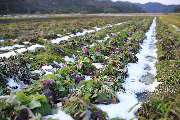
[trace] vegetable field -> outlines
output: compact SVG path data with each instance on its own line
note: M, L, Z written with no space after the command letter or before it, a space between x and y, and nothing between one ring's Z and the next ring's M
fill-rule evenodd
M180 119L180 62L179 58L180 54L180 17L178 16L119 16L88 16L84 17L55 17L33 18L0 19L0 119L5 120L9 119L16 120L59 120L98 120L147 119Z

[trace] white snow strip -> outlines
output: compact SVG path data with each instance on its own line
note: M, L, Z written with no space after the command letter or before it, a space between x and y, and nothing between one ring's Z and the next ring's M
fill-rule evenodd
M51 43L59 43L61 41L67 40L71 37L68 36L66 36L64 37L51 40Z
M16 51L19 53L21 53L27 51L27 49L26 48L23 48L15 50Z
M22 42L25 44L32 44L29 42Z
M8 58L12 55L15 56L13 55L18 55L13 51L10 52L1 54L0 53L0 57L4 57Z
M20 48L21 47L25 47L25 45L19 45L18 44L11 46L1 47L0 50L11 50L16 47Z
M34 50L38 47L46 47L38 44L35 45L33 45L27 48L27 50Z
M91 76L87 76L86 74L85 79L85 81L91 80Z
M6 96L0 96L0 99L5 98L9 98L9 95L4 95Z
M83 29L85 30L81 33L79 32L75 35L72 36L78 36L85 35L87 33L95 32L95 30L87 30Z
M61 37L62 35L61 34L57 34L57 36Z
M57 65L62 66L65 64L63 63L58 64L60 63L58 63L54 60L53 62Z
M94 43L91 44L93 45L89 45L90 48L94 47Z
M103 68L103 67L102 63L91 63L96 66L97 69Z
M64 56L66 57L61 59L63 59L67 62L71 62L70 61L72 62L75 61L74 58L69 58L68 56Z
M54 119L58 119L59 118L61 120L74 120L74 119L63 111L62 111L60 107L62 106L62 103L58 103L58 105L59 109L57 114L45 116L44 118L49 118L50 117Z
M35 71L31 71L31 73L39 73L39 74L43 71L39 70L33 70Z
M53 74L55 70L54 69L50 64L49 66L47 65L44 66L43 67L42 65L41 70L46 72L46 74L44 75Z
M16 83L13 79L14 78L7 78L8 82L7 84L11 87L13 86L17 86L20 87L19 84Z
M128 120L135 117L135 113L140 106L140 104L139 103L136 107L135 106L131 112L128 112L131 107L138 103L138 101L136 97L136 93L148 91L152 91L151 92L160 84L156 79L154 83L146 86L145 83L139 82L139 79L148 72L155 75L156 73L156 68L154 67L156 60L153 61L153 64L149 64L152 70L153 71L149 71L145 70L144 69L149 62L151 62L146 59L147 56L153 56L157 57L156 51L157 49L150 50L150 45L153 41L154 44L156 41L154 37L152 37L155 30L156 22L156 18L154 19L149 31L146 33L147 39L143 41L142 48L140 51L141 52L136 55L138 58L138 62L136 63L129 63L127 67L128 67L128 73L129 75L124 84L121 84L124 86L125 90L125 92L119 91L116 92L117 96L120 101L121 102L117 104L103 105L102 104L98 105L97 106L108 114L109 118L118 118L116 117L122 118Z
M49 66L45 65L47 66L42 66L43 71L44 70L53 69L53 68L50 64Z
M8 83L9 86L7 87L11 90L17 90L21 88L20 84L23 85L24 85L24 84L21 80L19 85L17 82L15 82L13 78L6 78L8 81L7 85ZM14 89L12 87L18 87Z
M97 40L97 42L102 42L102 40Z
M22 53L23 52L27 51L28 50L34 50L38 47L46 47L38 44L35 45L33 45L27 48L28 49L24 48L23 48L15 50L17 52L16 54L14 51L13 51L1 54L0 53L0 57L4 57L8 58L12 55L15 56L13 55L17 55L17 53Z
M173 25L172 24L173 27L179 30L179 28L177 26Z
M111 37L108 35L104 38L105 41L109 38Z
M68 36L64 36L64 37L51 40L51 43L59 43L61 41L67 40L71 37L85 35L86 33L90 33L95 32L96 29L97 32L98 31L107 27L111 27L114 25L108 25L106 26L101 28L97 28L97 26L95 27L93 27L95 30L91 30L84 29L82 33L78 32L76 35L72 34ZM124 23L127 23L125 22L121 23L114 24L116 25L120 25Z
M103 28L97 28L97 26L94 26L96 27L92 27L97 31L98 31L102 29Z
M114 24L115 26L123 24L124 23L117 23L119 24Z

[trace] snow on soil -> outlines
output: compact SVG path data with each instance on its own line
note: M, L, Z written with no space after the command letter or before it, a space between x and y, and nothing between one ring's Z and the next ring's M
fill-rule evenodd
M38 44L35 45L33 45L27 48L28 49L24 48L23 48L15 50L15 51L16 52L12 51L6 53L0 54L0 57L4 57L8 58L12 55L17 55L19 53L26 52L24 51L30 50L31 50L31 51L36 49L38 47L46 47Z
M16 47L20 48L21 47L25 47L25 45L21 45L15 44L16 45L10 46L1 47L0 50L11 50Z
M91 63L96 66L97 69L103 68L103 67L102 63Z
M58 103L57 106L58 104L59 109L57 114L45 116L44 118L49 118L50 117L54 119L60 118L58 119L63 120L74 120L74 119L63 111L61 109L62 103Z
M172 24L173 27L180 31L180 30L177 26L173 25Z

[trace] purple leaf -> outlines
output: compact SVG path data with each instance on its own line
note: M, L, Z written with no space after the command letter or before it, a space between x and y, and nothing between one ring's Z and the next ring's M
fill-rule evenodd
M88 52L88 48L87 47L83 49L83 53L84 53Z
M55 83L55 81L51 79L43 79L39 81L44 82L42 83L46 85L50 85L54 83Z

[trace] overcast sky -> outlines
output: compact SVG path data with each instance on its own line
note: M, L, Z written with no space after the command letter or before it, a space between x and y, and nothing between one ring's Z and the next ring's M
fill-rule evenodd
M180 0L111 0L114 1L129 1L135 3L142 3L142 4L150 2L157 2L167 5L172 5L173 4L180 5Z

